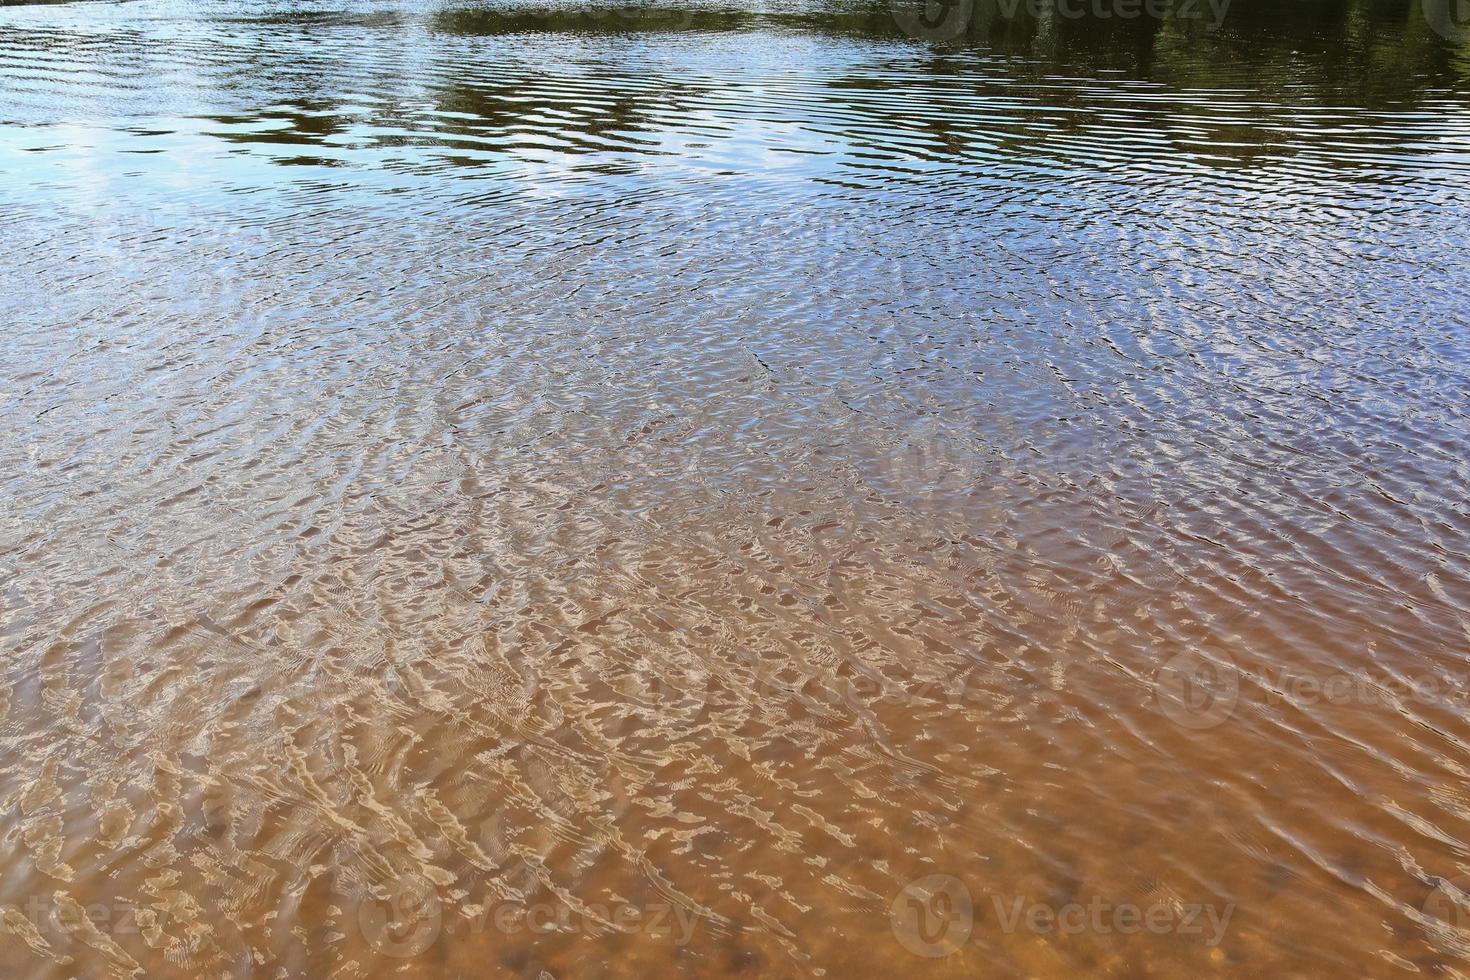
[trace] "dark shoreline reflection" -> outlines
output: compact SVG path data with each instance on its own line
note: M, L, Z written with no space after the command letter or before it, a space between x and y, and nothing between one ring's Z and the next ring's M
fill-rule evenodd
M1048 157L1050 144L1102 126L1121 145L1130 129L1146 140L1173 131L1173 149L1192 164L1268 166L1320 142L1339 147L1344 123L1367 108L1408 112L1420 104L1464 103L1463 53L1437 35L1404 3L1352 4L1314 0L1274 14L1265 0L1234 0L1219 31L1193 20L1037 19L1021 4L1015 17L1001 17L997 0L978 0L969 11L969 30L951 41L932 43L905 36L893 11L882 5L817 7L798 12L670 6L554 9L502 4L430 8L421 26L469 45L461 58L433 58L435 113L405 113L388 99L357 116L332 119L323 92L301 93L252 117L269 129L251 128L249 113L214 117L239 129L215 134L241 146L277 144L321 145L354 130L358 146L439 148L473 169L485 156L541 146L572 154L680 154L687 139L727 140L759 105L742 105L742 73L702 74L679 66L677 50L699 51L762 37L779 46L796 38L825 35L845 44L879 44L857 71L822 71L795 103L773 108L783 114L811 97L820 114L789 120L803 132L831 135L853 153L934 161L1013 152ZM676 54L647 75L626 75L615 62L576 61L574 70L522 60L524 45L566 38L573 53L589 37L621 43L674 37ZM388 12L305 11L243 18L242 23L327 32L362 28L387 38L419 21ZM1395 139L1368 147L1389 157L1437 153L1432 143ZM798 139L786 152L830 155L832 146ZM335 65L322 60L312 87L329 85ZM1065 79L1079 72L1097 74L1098 85L1069 84ZM876 143L864 135L871 130L887 134Z
M901 0L896 5L843 3L747 9L685 4L556 8L524 3L438 4L400 10L333 8L300 4L221 15L217 23L247 31L237 44L205 55L211 68L201 79L227 103L262 79L278 93L265 104L208 116L230 127L214 134L239 146L443 147L474 168L483 156L541 144L574 154L684 152L689 139L727 140L762 109L746 100L738 62L711 73L697 69L698 53L763 46L753 64L803 38L830 38L853 68L824 64L788 103L772 107L802 132L829 134L855 152L956 160L1005 148L1047 155L1047 141L1102 125L1121 139L1130 128L1148 141L1159 127L1180 133L1173 147L1192 163L1270 163L1314 144L1339 145L1344 133L1335 122L1369 109L1406 112L1425 105L1466 104L1470 42L1457 44L1434 33L1416 1L1233 0L1220 12L1201 2L1192 16L1098 18L1088 5L1061 0L979 0L930 9L929 19L958 16L963 29L941 42L912 37L913 24ZM669 56L639 75L585 47L588 43L635 44L670 44ZM131 42L130 60L145 54L163 64L192 52L195 40L160 32ZM356 31L372 40L381 69L364 92L353 78L357 51L338 44ZM419 76L433 89L437 115L395 104L395 80ZM23 27L12 30L13 43L63 56L73 42L63 34L28 35ZM108 58L107 36L91 35L75 57ZM1389 156L1436 152L1416 141L1373 147ZM343 158L278 156L278 162L353 165L352 153ZM831 154L831 143L798 140L783 152ZM349 114L333 114L333 103L371 96ZM401 47L408 37L444 39L437 45ZM541 43L559 63L536 64ZM276 34L305 42L272 46ZM865 135L871 129L889 134L875 143Z

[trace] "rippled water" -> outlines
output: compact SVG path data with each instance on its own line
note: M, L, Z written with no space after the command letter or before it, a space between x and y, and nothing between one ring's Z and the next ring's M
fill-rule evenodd
M20 977L191 976L1464 976L1470 961L1470 47L1414 3L1235 3L1217 26L1186 18L1075 19L975 4L957 36L931 44L916 10L788 4L644 8L444 3L142 0L0 9L0 317L0 975Z

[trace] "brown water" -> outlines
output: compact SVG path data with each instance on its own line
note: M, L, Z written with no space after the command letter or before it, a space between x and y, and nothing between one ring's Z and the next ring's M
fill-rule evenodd
M1181 16L1100 21L974 7L953 40L929 44L913 10L822 6L520 7L444 3L145 0L0 9L0 323L0 977L1467 976L1470 956L1470 47L1416 3L1235 3L1216 28Z

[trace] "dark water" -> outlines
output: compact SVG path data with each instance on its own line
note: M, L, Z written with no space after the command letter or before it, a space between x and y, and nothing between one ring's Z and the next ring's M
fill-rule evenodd
M1436 3L1251 2L1130 18L987 0L928 10L806 4L631 6L141 1L0 9L0 482L0 974L8 977L1463 976L1470 966L1470 34Z

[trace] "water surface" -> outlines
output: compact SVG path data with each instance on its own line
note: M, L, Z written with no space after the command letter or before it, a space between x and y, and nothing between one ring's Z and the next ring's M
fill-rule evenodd
M1035 16L979 1L936 41L913 10L812 3L632 7L485 3L136 0L0 9L0 323L0 974L17 977L1434 976L1470 970L1470 274L1470 47L1416 2L1235 2L1222 19ZM1116 909L1156 910L1155 928L1126 928Z

